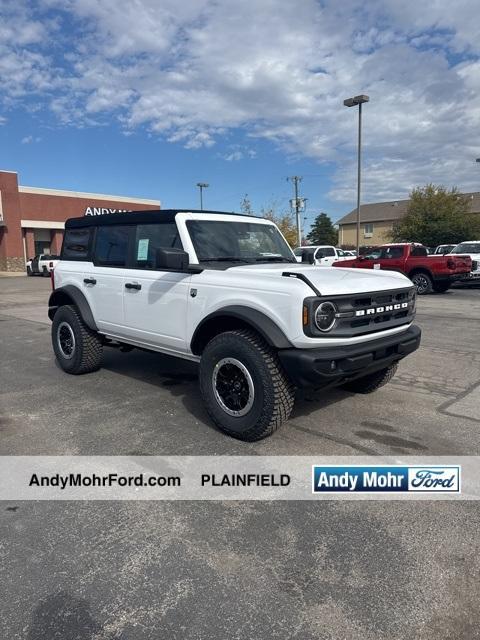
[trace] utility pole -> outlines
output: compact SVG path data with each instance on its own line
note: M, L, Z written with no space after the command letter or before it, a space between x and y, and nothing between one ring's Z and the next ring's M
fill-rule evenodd
M200 210L204 211L203 210L203 189L209 187L209 185L208 183L200 182L195 185L199 188L200 194Z
M297 234L298 246L300 247L302 243L302 235L301 228L300 213L301 199L298 192L298 185L302 180L302 176L293 176L287 178L287 181L291 181L294 185L294 202L296 221Z

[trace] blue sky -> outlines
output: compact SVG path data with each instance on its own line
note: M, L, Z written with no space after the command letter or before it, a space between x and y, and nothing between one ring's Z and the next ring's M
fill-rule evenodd
M287 209L293 189L286 176L302 175L301 194L308 198L307 222L322 210L336 219L354 207L356 183L356 110L344 108L343 98L366 92L372 101L364 109L364 201L404 198L412 187L431 182L477 191L480 184L480 167L473 161L480 153L478 137L480 114L480 73L477 7L473 0L459 0L455 3L384 0L356 1L227 0L138 0L45 0L41 2L3 0L0 11L0 168L19 171L21 184L160 199L165 207L197 207L198 199L197 181L209 182L204 204L213 209L236 210L247 193L256 212L273 204L278 212Z

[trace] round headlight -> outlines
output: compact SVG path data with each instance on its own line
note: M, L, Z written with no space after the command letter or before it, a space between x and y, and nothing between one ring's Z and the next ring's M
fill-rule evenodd
M315 323L318 329L323 332L327 332L331 330L336 322L336 317L337 309L335 305L331 302L323 302L317 307L315 314Z

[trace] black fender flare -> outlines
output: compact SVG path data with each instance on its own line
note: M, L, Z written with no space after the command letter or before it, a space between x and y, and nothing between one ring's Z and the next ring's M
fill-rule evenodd
M220 309L206 316L196 328L191 339L191 347L192 353L198 355L200 351L199 347L203 330L209 324L216 318L230 318L239 320L249 325L260 334L265 341L270 345L278 349L283 349L292 348L292 344L276 323L262 312L251 308L239 305L232 305Z
M72 304L76 306L85 324L93 331L98 331L98 329L88 302L82 291L73 285L68 285L56 289L51 293L48 304L49 306L48 316L52 320L58 308L63 305Z

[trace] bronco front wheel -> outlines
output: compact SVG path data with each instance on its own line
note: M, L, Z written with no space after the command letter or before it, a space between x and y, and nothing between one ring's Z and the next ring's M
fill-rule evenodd
M253 330L233 330L221 334L213 338L207 345L202 355L200 365L200 386L207 410L213 421L222 431L236 438L246 441L256 441L271 435L290 415L294 401L294 388L286 376L274 350L269 347Z

